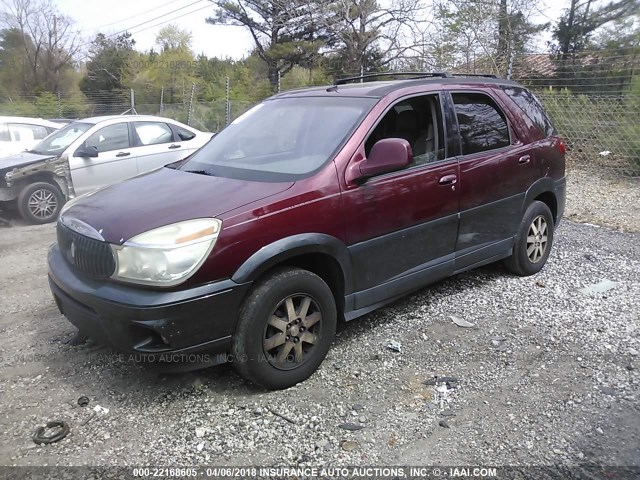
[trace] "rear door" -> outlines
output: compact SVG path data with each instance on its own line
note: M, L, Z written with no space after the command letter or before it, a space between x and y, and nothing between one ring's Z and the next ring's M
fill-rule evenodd
M180 160L189 154L188 141L182 141L176 137L172 128L166 122L152 121L137 121L132 123L136 148L137 164L138 172L142 173L150 171L176 161Z
M456 252L456 270L465 268L495 256L504 255L510 248L522 215L522 206L527 188L538 175L530 148L519 139L509 117L493 95L477 91L452 91L448 100L457 120L460 144L460 221Z
M346 214L348 243L353 262L356 309L393 297L451 273L458 225L458 162L448 154L440 97L436 94L413 97L397 102L379 122L352 161L358 161L368 154L376 141L385 138L403 138L409 142L416 154L412 165L405 169L371 178L360 185L343 192L344 209Z
M95 147L98 152L98 157L81 157L74 152L70 158L70 165L75 191L78 195L92 191L105 185L113 184L134 176L138 174L136 159L131 143L131 137L128 122L124 121L100 128L89 136L85 142L87 147Z

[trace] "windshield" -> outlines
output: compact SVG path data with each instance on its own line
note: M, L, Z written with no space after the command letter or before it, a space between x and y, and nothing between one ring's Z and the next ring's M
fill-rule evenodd
M341 97L296 97L270 100L258 105L237 119L217 135L180 167L181 170L203 174L242 179L262 181L281 181L294 180L315 171L331 159L338 149L364 116L375 103L376 99Z
M95 125L88 123L74 122L56 131L47 137L28 152L45 155L57 155L61 153L82 134Z

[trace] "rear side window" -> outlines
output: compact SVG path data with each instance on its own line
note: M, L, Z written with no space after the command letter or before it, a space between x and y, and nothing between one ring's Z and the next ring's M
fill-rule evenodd
M146 146L149 145L168 143L173 141L173 132L169 126L165 123L155 122L134 122L133 125L135 130L142 145Z
M513 87L502 87L505 92L518 106L540 129L546 136L554 135L556 132L555 128L538 99L529 91L523 88Z
M196 134L182 127L176 126L174 124L174 128L177 134L181 141L188 141L194 138L195 138Z
M453 93L452 95L460 131L462 154L467 155L509 146L510 142L509 130L505 115L503 113L491 98L484 94L466 93Z

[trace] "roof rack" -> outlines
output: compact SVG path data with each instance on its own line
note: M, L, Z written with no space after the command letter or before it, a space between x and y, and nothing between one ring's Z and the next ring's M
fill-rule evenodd
M340 78L335 80L334 85L343 85L349 82L358 81L358 80L363 81L373 78L399 76L410 76L410 79L416 79L432 77L448 78L450 75L443 72L397 72L395 73L379 73L369 74L353 77Z
M474 74L468 73L470 74L464 73L452 73L454 74L449 74L449 76L456 77L472 77L491 78L495 78L495 79L499 78L497 75L493 74L480 74L472 73Z

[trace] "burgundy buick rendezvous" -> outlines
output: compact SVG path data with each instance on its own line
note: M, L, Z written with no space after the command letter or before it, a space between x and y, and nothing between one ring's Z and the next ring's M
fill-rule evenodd
M369 78L344 79L331 86L302 89L275 95L237 119L201 149L183 161L68 202L57 224L58 239L48 256L50 286L60 311L85 334L122 350L156 357L163 354L216 353L212 358L231 359L238 372L248 380L271 389L286 388L309 377L321 364L331 345L338 320L352 320L425 285L472 268L501 260L516 275L533 275L545 265L565 203L565 146L538 101L529 91L514 82L493 78L421 73L410 79L368 82Z

